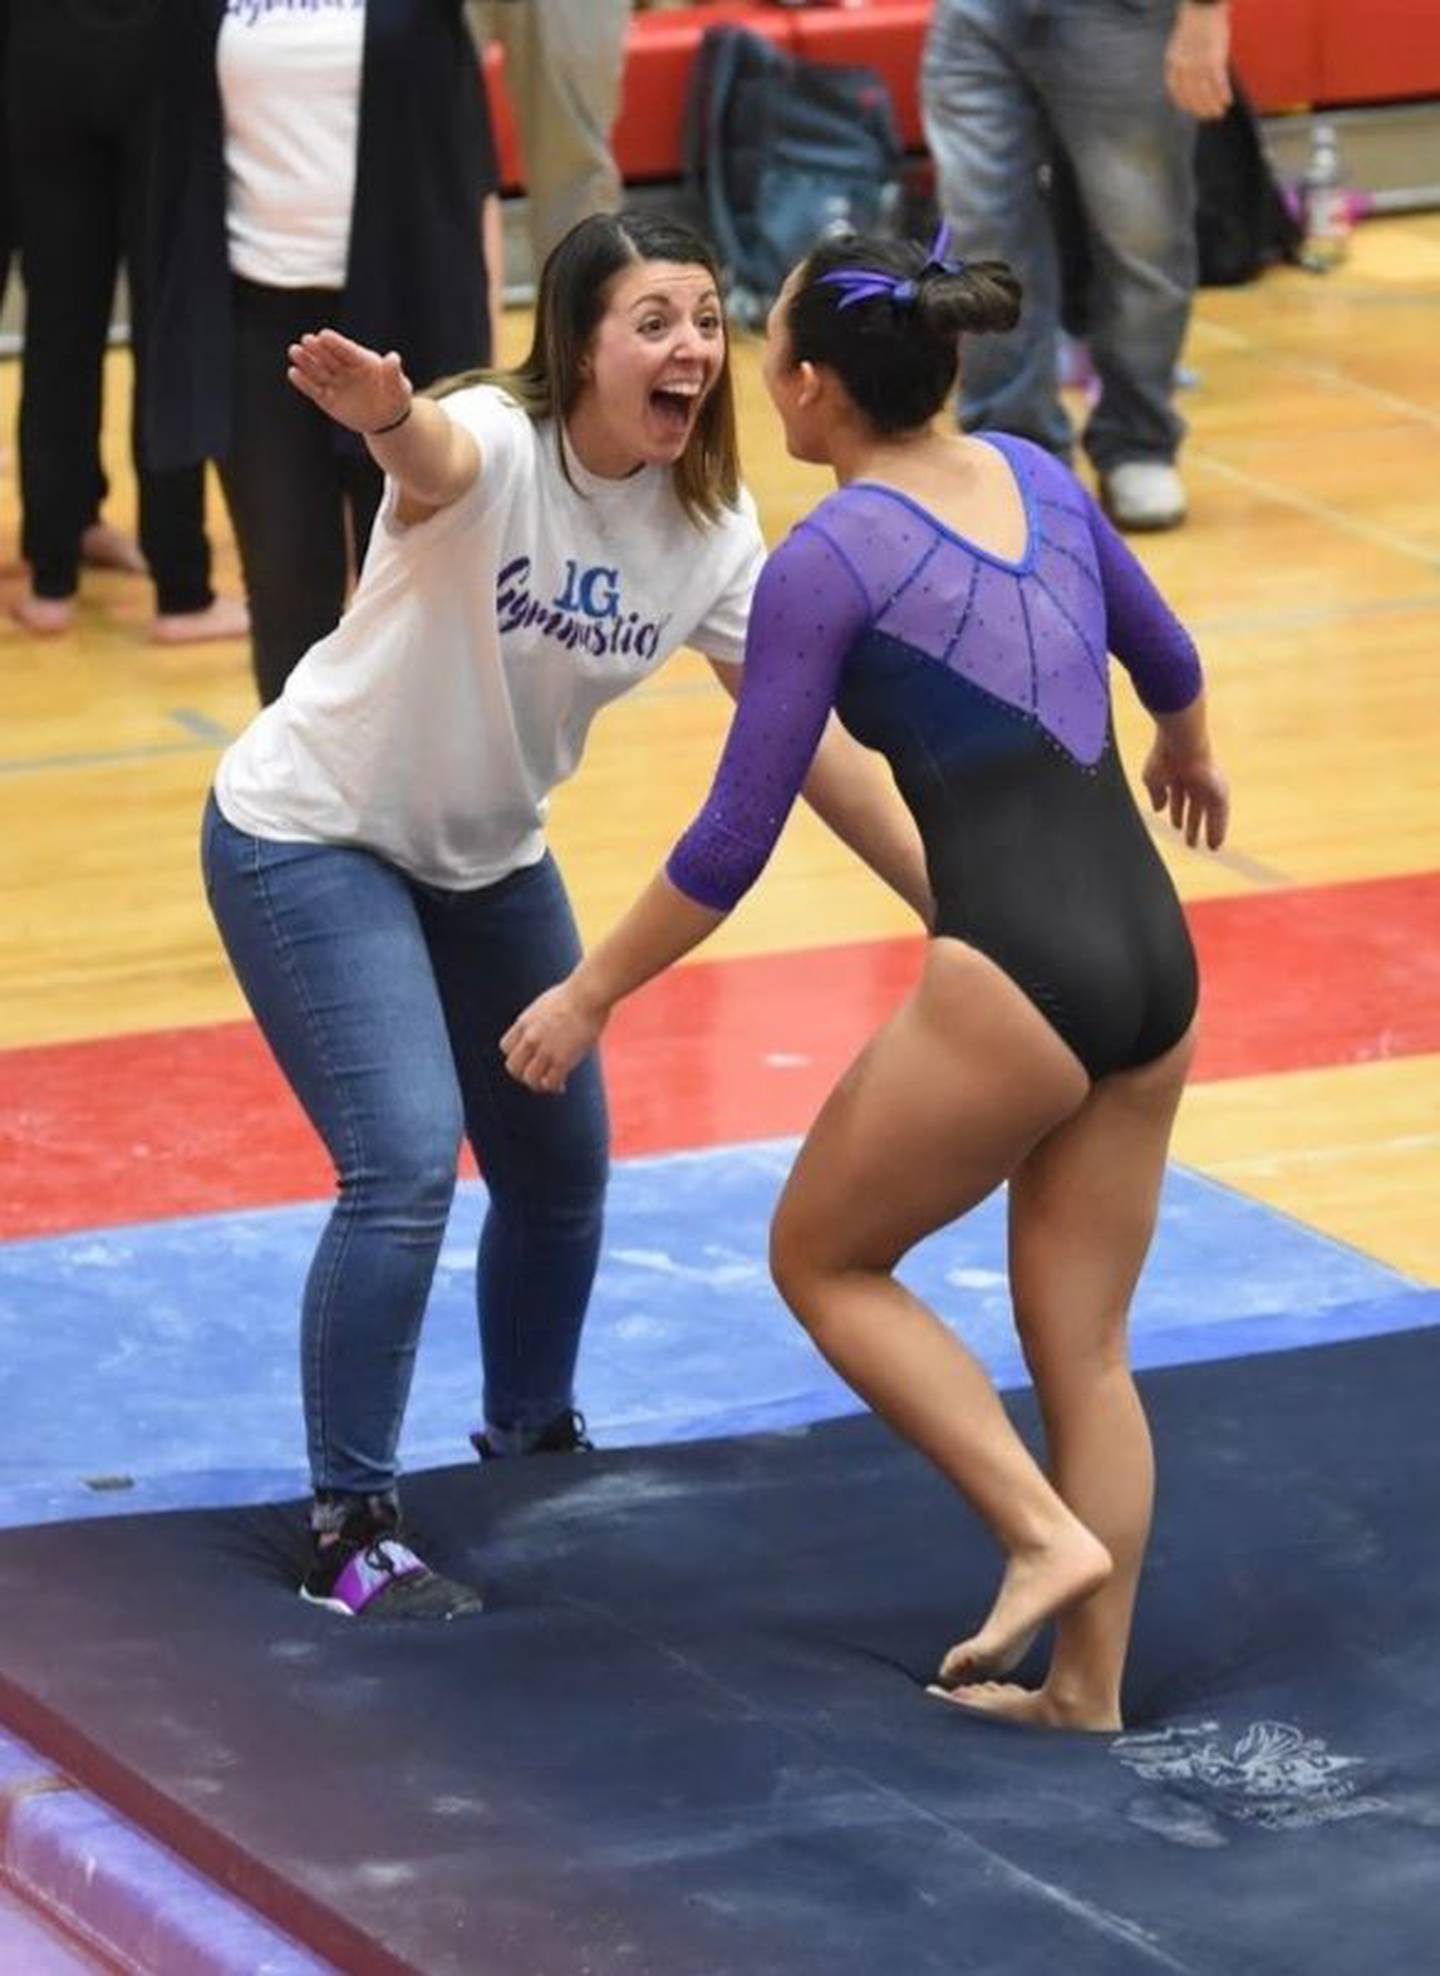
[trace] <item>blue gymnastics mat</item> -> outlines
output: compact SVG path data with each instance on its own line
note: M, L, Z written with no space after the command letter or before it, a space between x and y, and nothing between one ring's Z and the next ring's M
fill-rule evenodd
M989 1602L996 1561L976 1525L932 1470L870 1419L567 1459L435 1470L412 1479L408 1502L439 1566L489 1581L492 1610L448 1628L343 1622L295 1598L299 1504L156 1514L0 1532L0 1718L85 1784L346 1972L464 1976L943 1976L1002 1970L1009 1976L1343 1976L1433 1968L1440 1927L1440 1544L1439 1330L1432 1327L1332 1346L1187 1365L1144 1375L1162 1466L1155 1541L1142 1592L1123 1735L1052 1736L970 1717L922 1691L941 1652ZM1035 1431L1029 1394L1009 1401L1024 1432Z
M142 1507L176 1507L285 1498L306 1486L298 1390L297 1313L302 1282L326 1209L314 1203L8 1243L0 1248L0 1361L7 1366L7 1432L0 1458L0 1526ZM599 1441L614 1446L787 1426L851 1413L857 1404L781 1307L765 1272L767 1220L798 1143L785 1140L621 1163L615 1171L601 1270L582 1352L579 1398ZM1134 1329L1137 1364L1161 1365L1408 1328L1440 1319L1440 1294L1225 1187L1177 1167L1168 1176L1159 1234L1137 1301ZM460 1188L427 1317L402 1455L411 1470L460 1460L480 1409L472 1260L485 1195L474 1182ZM1025 1383L1006 1291L1003 1196L917 1249L901 1274L956 1327L1004 1387Z

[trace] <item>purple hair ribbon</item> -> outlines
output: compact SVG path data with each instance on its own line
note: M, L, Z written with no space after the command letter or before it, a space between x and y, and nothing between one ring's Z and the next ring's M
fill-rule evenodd
M897 277L875 269L848 267L831 270L819 278L820 284L836 286L843 291L837 307L844 309L857 303L887 296L898 308L913 307L918 291L918 280L931 272L957 276L965 270L966 262L959 258L945 258L950 236L949 224L942 221L929 248L926 259L917 277Z
M963 258L948 259L946 253L950 240L950 227L947 221L941 220L927 254L927 258L922 272L941 272L947 274L958 274L964 271L966 264Z

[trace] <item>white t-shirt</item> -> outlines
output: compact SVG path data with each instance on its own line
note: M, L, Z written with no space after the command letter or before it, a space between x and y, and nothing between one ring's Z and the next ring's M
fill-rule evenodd
M650 466L618 482L590 475L568 451L573 487L560 472L554 423L536 424L497 387L475 385L442 401L482 446L481 474L460 500L412 528L395 522L396 487L388 485L356 595L337 629L305 654L278 701L262 711L222 758L215 785L219 806L231 824L263 838L357 844L372 849L423 882L458 890L488 884L542 856L546 795L575 769L598 708L649 676L682 643L722 662L741 662L751 597L766 551L749 493L714 525L697 527L683 514L668 469Z
M356 173L366 0L227 0L217 44L217 68L224 117L229 259L234 274L273 287L342 288L346 277Z

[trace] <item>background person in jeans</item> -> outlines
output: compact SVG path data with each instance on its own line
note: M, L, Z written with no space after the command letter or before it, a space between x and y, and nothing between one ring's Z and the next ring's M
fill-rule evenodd
M1118 0L937 0L923 62L922 95L926 135L937 166L942 206L962 254L1007 260L1021 279L1025 299L1017 329L977 346L964 369L961 422L967 430L993 428L1027 437L1068 459L1074 435L1057 387L1061 289L1057 250L1043 192L1042 170L1057 145L1073 165L1093 263L1087 334L1100 392L1082 437L1110 515L1122 528L1155 529L1177 525L1186 515L1185 493L1175 463L1184 428L1173 402L1174 373L1187 328L1197 275L1192 117L1220 116L1228 102L1228 11L1223 0Z
M595 1056L577 1069L561 1102L524 1091L504 1074L498 1039L526 1003L573 968L580 951L563 884L543 839L546 794L577 767L592 716L686 642L727 675L738 665L764 541L738 477L725 329L711 251L686 229L660 218L594 216L567 235L543 270L531 355L510 378L414 400L399 363L327 331L293 350L291 378L308 400L360 434L389 480L374 542L350 611L222 759L204 827L204 865L212 905L239 980L276 1057L334 1159L340 1193L306 1281L301 1362L314 1506L315 1553L304 1595L340 1611L447 1617L473 1609L476 1595L430 1571L399 1541L396 1452L421 1320L445 1229L462 1133L472 1144L491 1196L477 1257L486 1455L583 1448L572 1388L580 1334L599 1252L607 1163L606 1107ZM918 838L881 771L836 729L806 790L813 804L922 913L930 902Z

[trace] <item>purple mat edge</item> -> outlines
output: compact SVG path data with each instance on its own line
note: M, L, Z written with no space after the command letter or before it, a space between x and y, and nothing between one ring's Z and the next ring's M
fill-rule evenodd
M0 1716L16 1727L0 1730L0 1885L14 1891L31 1914L87 1953L86 1968L156 1969L155 1952L162 1939L193 1976L331 1976L332 1967L194 1865L193 1825L187 1826L185 1853L171 1847L155 1821L145 1830L70 1774L87 1766L98 1772L90 1744L42 1706L15 1709L13 1686L0 1674ZM37 1740L49 1745L49 1756L32 1746L16 1718L34 1716ZM135 1795L135 1780L127 1770L125 1795ZM83 1761L64 1750L67 1740Z

